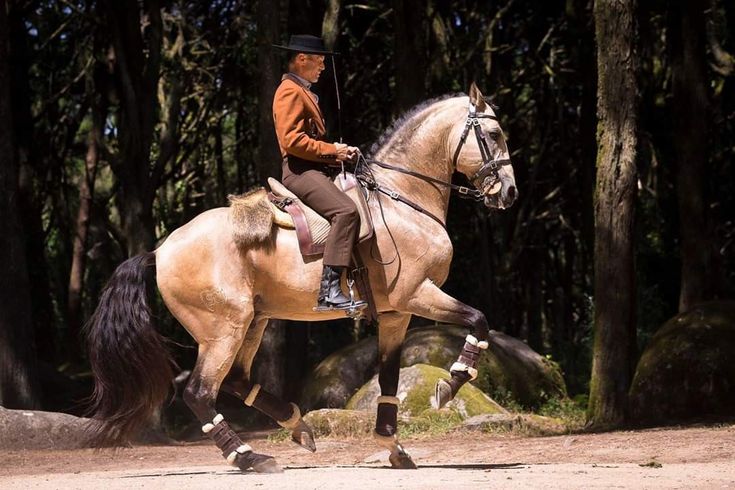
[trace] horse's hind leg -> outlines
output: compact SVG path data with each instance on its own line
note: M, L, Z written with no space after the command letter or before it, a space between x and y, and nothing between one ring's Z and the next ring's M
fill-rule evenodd
M379 318L378 341L378 351L380 363L379 374L379 382L381 390L381 395L378 399L376 422L374 437L380 445L390 450L389 460L393 468L404 469L415 469L416 465L398 441L397 432L397 420L399 399L396 397L399 378L401 349L411 315L393 312L381 314Z
M312 430L302 419L299 407L295 404L286 402L266 391L259 385L250 383L252 363L262 339L263 334L268 322L268 318L260 318L255 320L247 333L234 365L223 385L222 389L242 399L247 406L252 406L271 418L281 426L291 431L292 440L296 443L312 452L317 451Z
M252 311L244 322L238 326L229 324L225 327L230 329L218 337L201 343L196 364L184 393L184 400L203 425L201 430L210 436L222 452L227 461L244 471L252 467L256 472L270 473L282 471L272 457L255 453L250 446L245 444L216 410L215 405L220 386L231 366L242 344L245 331L252 318Z

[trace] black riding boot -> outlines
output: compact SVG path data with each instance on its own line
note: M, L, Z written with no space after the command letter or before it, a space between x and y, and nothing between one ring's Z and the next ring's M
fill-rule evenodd
M343 293L340 283L343 267L336 267L324 265L318 298L318 307L327 308L345 309L357 306L365 305L365 301L356 301L353 303L350 298Z

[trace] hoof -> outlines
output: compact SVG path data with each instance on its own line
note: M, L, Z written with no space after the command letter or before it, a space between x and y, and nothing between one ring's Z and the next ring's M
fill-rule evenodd
M391 451L391 453L389 457L389 461L394 469L417 469L417 467L408 453L407 454L400 444L397 444L395 450Z
M297 426L292 430L292 441L311 452L316 452L316 446L312 429L305 423L301 420Z
M258 473L282 473L283 469L281 468L273 457L256 453L251 451L244 454L239 455L235 461L235 465L243 472L251 468Z
M447 403L453 399L452 390L450 384L445 380L441 379L437 381L435 388L435 396L432 405L434 405L434 408L439 409L443 408Z

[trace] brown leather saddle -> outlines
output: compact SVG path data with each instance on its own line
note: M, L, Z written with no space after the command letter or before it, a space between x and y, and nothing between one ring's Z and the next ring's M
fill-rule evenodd
M331 227L329 222L315 211L303 203L300 199L277 180L269 177L268 184L270 188L269 199L277 208L286 212L291 216L296 232L301 253L305 257L311 257L323 254L326 240ZM360 216L359 243L371 238L374 230L372 220L365 196L353 173L345 172L337 175L333 180L334 184L355 202Z

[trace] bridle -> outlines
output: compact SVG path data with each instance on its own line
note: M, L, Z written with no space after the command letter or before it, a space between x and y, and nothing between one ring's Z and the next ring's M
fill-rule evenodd
M469 134L470 128L473 128L477 141L483 163L479 170L469 179L477 189L494 185L499 179L499 170L503 166L512 164L510 159L492 159L487 139L487 135L482 129L480 119L485 118L498 121L496 116L482 113L478 114L474 105L470 104L469 111L461 137L453 156L453 166L456 170L459 156ZM486 186L483 185L487 177L492 177L493 181Z
M373 159L367 160L360 154L355 171L355 175L368 190L376 190L395 200L399 201L420 212L430 217L446 228L443 221L419 205L395 192L377 183L368 166L360 163L373 164L386 169L410 175L425 181L441 185L456 191L463 198L481 201L486 197L481 189L492 186L500 179L498 173L501 167L512 163L509 159L492 159L486 135L481 126L480 119L485 118L498 121L496 116L482 113L478 114L474 105L471 104L461 137L453 156L453 168L457 169L457 161L469 134L470 128L474 128L483 163L479 170L469 179L476 188L472 189L465 186L461 186L413 171ZM487 186L483 185L487 178L493 179Z
M480 118L487 118L497 121L497 116L482 113L477 115L475 106L471 104L463 132L453 156L453 168L457 169L457 161L468 136L470 128L474 128L483 163L479 170L469 179L476 188L472 189L406 169L373 159L368 160L360 152L354 173L356 177L363 187L371 191L376 191L404 204L421 213L431 218L446 229L446 225L441 219L418 204L402 196L397 192L385 187L377 182L369 164L374 164L383 168L412 176L428 182L441 185L456 191L463 198L481 201L486 197L481 189L486 178L491 177L495 179L487 186L494 185L500 178L498 172L502 166L511 164L510 159L491 159L487 138L480 124ZM376 258L371 247L371 257L380 264L387 265L393 262L399 255L397 246L391 231L386 222L381 202L378 197L378 204L383 221L396 249L396 256L387 262L383 262Z

